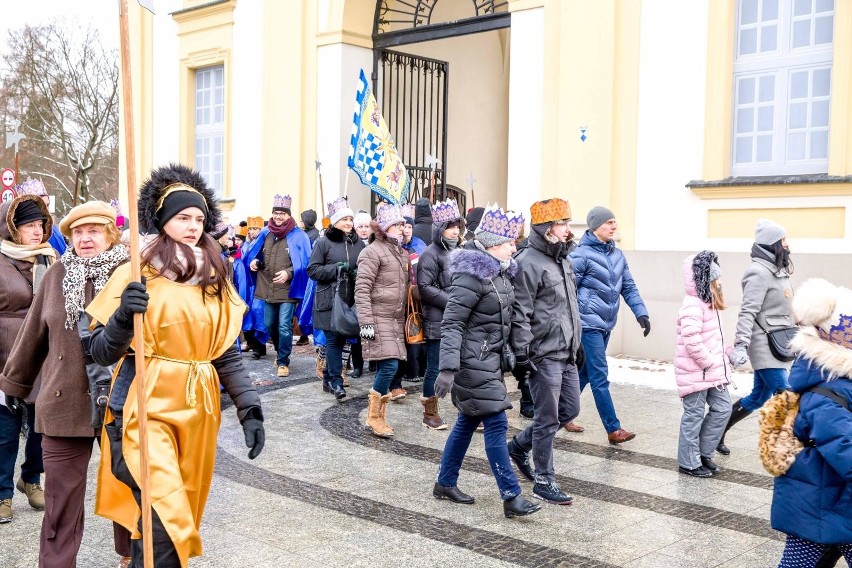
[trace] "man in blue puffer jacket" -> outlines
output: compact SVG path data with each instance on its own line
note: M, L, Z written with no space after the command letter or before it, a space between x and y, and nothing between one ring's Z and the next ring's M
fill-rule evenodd
M648 312L641 298L623 253L615 247L614 236L618 226L613 212L606 207L598 206L591 209L587 217L588 229L583 236L579 245L570 255L574 270L582 328L582 343L585 353L585 364L579 371L581 390L591 384L596 407L607 433L610 444L619 444L635 438L636 434L621 428L609 389L606 349L612 331L616 324L621 295L632 310L646 337L650 331ZM564 427L570 432L582 432L583 428L571 422Z

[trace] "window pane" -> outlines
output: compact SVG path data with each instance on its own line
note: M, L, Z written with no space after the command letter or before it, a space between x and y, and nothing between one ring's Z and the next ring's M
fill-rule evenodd
M775 75L765 75L760 77L759 84L759 102L769 102L774 101L775 97L774 95L775 87Z
M739 55L745 55L756 53L757 43L757 28L752 28L741 30L740 36Z
M810 46L810 34L811 20L809 19L795 21L793 25L792 48L798 48Z
M778 27L775 25L761 27L761 37L760 52L771 52L777 50L777 31Z
M787 153L787 160L801 160L805 158L805 152L806 136L805 132L794 132L788 134Z
M735 161L738 163L750 163L752 160L752 137L741 137L736 139L736 150Z
M777 19L778 15L778 0L764 0L762 4L762 21L768 21Z
M833 16L826 16L824 17L816 18L815 25L815 39L814 44L817 45L832 43L833 39Z
M813 71L812 82L812 96L817 97L830 95L830 83L831 69L817 69Z
M808 71L796 72L790 74L790 80L791 84L790 93L791 98L798 99L808 97Z
M750 104L754 102L755 80L754 78L746 78L738 80L738 104Z
M765 132L773 130L774 114L774 106L765 106L758 109L758 131Z
M816 11L817 13L821 12L832 11L834 10L834 0L817 0L817 4Z
M798 16L810 14L812 7L812 0L795 0L794 9L794 15Z
M757 6L758 2L757 0L742 0L741 5L741 17L740 24L752 24L757 22L757 16L758 10Z
M753 131L753 116L754 114L752 108L746 108L737 110L737 118L736 133L749 133Z
M828 131L819 131L811 133L810 159L823 159L827 158L828 140Z
M817 101L812 104L811 111L811 127L827 127L829 119L829 100L824 100L822 101Z
M756 162L768 162L772 160L772 135L765 135L763 136L758 136L756 140Z
M807 103L802 103L794 103L789 105L790 113L788 127L794 129L807 128Z

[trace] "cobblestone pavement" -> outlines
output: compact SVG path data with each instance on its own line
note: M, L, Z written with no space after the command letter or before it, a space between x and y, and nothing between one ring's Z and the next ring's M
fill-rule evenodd
M247 356L245 361L262 394L267 438L263 454L250 462L235 414L225 397L216 473L202 526L205 556L190 560L190 567L468 566L589 567L776 567L783 545L783 536L769 528L772 479L761 469L756 452L756 418L751 417L734 427L727 439L733 455L717 459L725 471L710 481L678 475L675 457L681 405L676 393L641 386L613 385L614 397L623 425L638 432L636 439L618 448L608 445L589 390L583 394L580 423L587 428L585 434L558 433L554 458L559 484L576 498L572 507L544 506L540 513L523 519L505 520L480 436L474 436L458 485L477 499L475 506L460 506L430 497L446 434L421 427L420 384L409 385L409 398L389 406L386 417L397 433L393 440L379 440L361 428L372 374L353 380L348 399L342 405L323 392L314 374L313 348L296 348L289 379L276 379L271 355L256 361ZM36 567L41 513L31 510L20 493L14 498L15 520L0 527L0 568ZM77 565L83 568L117 566L109 522L93 515L96 455L90 466L86 527ZM509 411L510 433L529 424L514 410ZM456 412L447 400L441 402L442 417L452 425ZM506 380L513 392L515 380ZM531 485L522 480L526 494Z

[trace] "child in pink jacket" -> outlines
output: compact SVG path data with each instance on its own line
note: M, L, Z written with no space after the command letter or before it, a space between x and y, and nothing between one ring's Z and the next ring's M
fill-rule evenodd
M717 255L710 251L703 251L686 259L683 266L685 295L677 320L677 341L674 364L677 383L684 410L681 422L678 452L679 472L696 477L709 477L721 469L711 459L724 432L731 410L731 403L727 387L730 381L731 370L726 356L720 311L726 308L719 280L722 274Z

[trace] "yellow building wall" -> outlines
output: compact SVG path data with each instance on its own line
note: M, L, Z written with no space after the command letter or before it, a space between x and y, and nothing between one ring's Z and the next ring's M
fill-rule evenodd
M768 218L788 229L788 238L843 238L845 234L845 207L808 207L802 208L725 209L708 209L708 238L753 238L755 225L760 218Z

